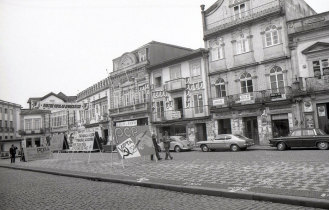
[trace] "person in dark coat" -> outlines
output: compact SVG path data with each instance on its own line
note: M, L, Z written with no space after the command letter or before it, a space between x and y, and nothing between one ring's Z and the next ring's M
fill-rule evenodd
M172 141L168 135L168 133L169 132L165 131L165 134L163 138L163 142L165 150L166 155L165 157L165 161L166 159L167 161L169 156L172 161L173 157L172 157L169 150L170 146L170 142Z
M11 163L15 163L15 159L17 147L13 145L12 146L9 151L10 153L11 159Z
M159 160L163 159L160 157L159 151L159 147L157 143L157 138L155 134L152 134L152 140L155 150L155 154L158 160ZM151 160L153 160L154 154L151 155Z

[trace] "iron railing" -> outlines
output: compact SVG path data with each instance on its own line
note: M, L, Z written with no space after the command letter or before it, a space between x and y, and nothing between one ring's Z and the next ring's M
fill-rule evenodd
M159 112L155 109L153 109L152 114L152 121L155 122L167 121L176 120L193 119L191 118L205 117L209 115L209 112L208 105L203 105L205 106L191 107L175 110L168 110Z

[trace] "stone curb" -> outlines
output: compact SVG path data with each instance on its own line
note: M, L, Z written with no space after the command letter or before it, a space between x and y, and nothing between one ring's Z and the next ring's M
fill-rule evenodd
M329 201L320 199L294 196L290 196L273 194L260 193L248 192L231 192L227 190L223 189L216 189L204 187L198 187L180 186L176 185L159 183L149 182L138 182L138 181L126 178L125 179L111 178L99 176L94 176L86 173L86 174L62 171L61 172L54 170L48 169L48 170L37 168L31 168L16 166L12 166L0 165L0 167L5 168L28 171L43 173L47 174L64 176L76 178L80 178L89 180L107 182L124 184L145 187L157 189L161 189L192 194L196 194L212 196L216 196L235 199L244 199L249 200L264 201L276 203L286 204L300 206L318 208L329 209Z

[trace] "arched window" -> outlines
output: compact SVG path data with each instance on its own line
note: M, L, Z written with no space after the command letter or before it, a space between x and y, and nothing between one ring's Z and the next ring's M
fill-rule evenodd
M249 42L247 36L245 34L241 34L239 38L236 41L236 50L237 54L240 54L245 53L250 51Z
M244 73L240 76L241 92L242 93L246 93L253 92L253 88L252 79L250 74L245 72L246 73Z
M284 93L284 80L283 75L282 68L277 66L274 66L270 71L270 77L271 89L273 93Z
M279 34L276 26L275 25L271 25L271 26L266 27L265 32L265 43L266 47L267 47L279 44Z
M215 85L216 89L216 97L220 98L222 97L226 97L226 93L225 82L222 78L220 78L216 81Z
M223 43L221 38L217 39L219 40L214 40L214 41L210 43L210 47L211 61L216 61L224 58L224 50Z

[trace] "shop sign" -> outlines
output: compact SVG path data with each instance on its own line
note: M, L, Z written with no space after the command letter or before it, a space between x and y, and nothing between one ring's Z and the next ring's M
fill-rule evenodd
M279 92L277 93L271 93L270 95L271 99L281 99L282 98L282 94Z
M180 119L181 117L181 112L179 111L173 111L172 114L172 119Z
M37 147L33 148L25 148L24 151L25 160L27 161L36 160L49 159L51 154L51 151L49 147Z
M250 94L241 94L240 97L240 102L249 101L251 100L251 98Z
M224 98L220 98L216 99L213 99L213 106L215 106L224 105L225 103L225 102Z
M81 103L40 103L39 109L48 110L83 110L83 104Z
M312 112L313 110L312 103L309 101L305 101L304 104L304 112Z
M116 123L116 127L122 127L133 126L137 126L137 120L132 120L134 121L130 121L118 122Z

